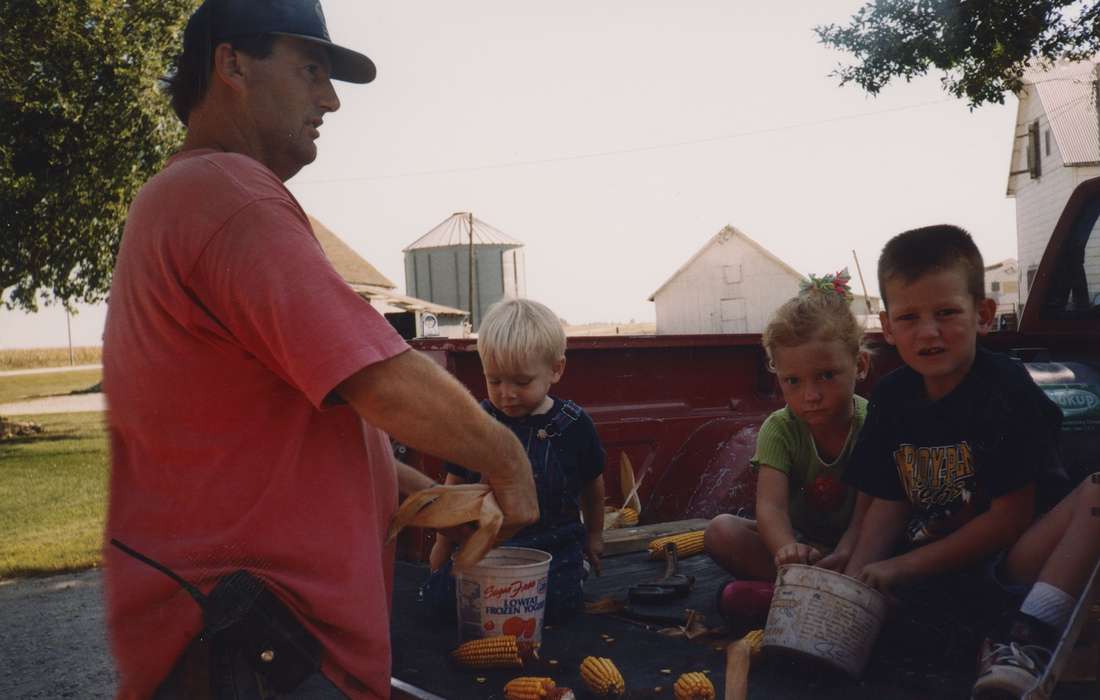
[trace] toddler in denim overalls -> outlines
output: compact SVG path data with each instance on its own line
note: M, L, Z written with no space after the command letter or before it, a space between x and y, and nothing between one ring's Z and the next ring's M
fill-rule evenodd
M525 299L507 299L493 306L486 315L479 330L478 346L489 396L482 404L486 411L513 431L524 447L532 466L540 510L539 520L513 536L504 544L539 549L551 554L545 622L560 622L583 608L582 581L586 576L585 559L598 573L603 546L604 452L591 418L576 403L547 395L550 387L562 377L565 364L565 335L558 317L544 305ZM443 614L454 615L456 603L450 558L456 545L440 533L430 555L432 573L421 591L424 600ZM480 474L461 465L448 464L446 484L467 483L479 481Z

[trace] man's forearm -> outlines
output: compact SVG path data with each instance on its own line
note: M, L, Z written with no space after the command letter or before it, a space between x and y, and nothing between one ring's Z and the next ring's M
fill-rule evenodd
M489 476L511 476L520 465L526 464L526 456L519 442L509 430L491 418L474 400L467 390L449 374L417 351L408 351L397 356L364 368L340 384L336 390L366 421L413 448L472 469Z

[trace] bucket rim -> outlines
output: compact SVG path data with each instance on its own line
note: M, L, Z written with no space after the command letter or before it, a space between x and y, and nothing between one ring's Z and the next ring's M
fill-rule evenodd
M781 565L777 571L777 579L776 586L778 587L778 580L781 572L785 569L790 568L807 569L812 570L816 573L830 575L846 579L871 593L885 605L887 601L885 594L871 586L869 586L858 579L839 572L811 565L793 563Z
M513 570L529 567L542 567L549 566L553 557L549 552L535 548L512 546L500 546L489 551L482 560L468 569L467 574L483 567L490 568L505 566ZM521 564L511 565L494 564L486 561L495 554L525 556L531 559Z

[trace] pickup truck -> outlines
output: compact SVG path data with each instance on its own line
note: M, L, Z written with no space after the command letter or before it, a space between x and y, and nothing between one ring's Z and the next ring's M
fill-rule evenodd
M761 422L783 403L774 376L768 372L758 334L732 335L575 337L568 344L569 367L555 393L575 400L591 414L607 451L607 494L619 494L618 473L623 454L635 468L644 526L708 518L724 512L753 512L755 480L748 466ZM1017 329L990 333L981 339L983 346L1018 357L1041 388L1063 409L1063 458L1068 473L1075 481L1100 468L1100 226L1100 180L1084 181L1072 194L1054 230L1035 277ZM411 343L450 371L479 399L486 395L479 362L473 340L417 339ZM878 334L870 334L866 341L873 354L872 371L856 392L868 396L876 380L900 365L896 351ZM413 572L428 552L430 533L412 531L399 541L399 557ZM441 463L429 457L410 453L403 457L435 478L442 478ZM415 682L402 678L399 664L395 663L395 687L413 697L433 697ZM858 696L916 697L921 695L893 695L882 681L861 683ZM451 683L447 697L499 697L499 686L464 695ZM402 626L399 579L394 625ZM940 688L950 696L964 684ZM760 697L785 697L774 688ZM395 641L395 661L402 658L400 643ZM853 697L851 688L835 696ZM796 689L785 696L799 697Z

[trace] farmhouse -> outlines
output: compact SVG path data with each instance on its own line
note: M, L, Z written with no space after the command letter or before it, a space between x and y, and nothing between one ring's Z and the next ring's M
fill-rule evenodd
M684 334L761 333L775 310L787 300L797 294L804 276L751 238L732 226L725 226L648 298L656 304L656 331L658 335ZM876 325L880 300L876 297L870 297L871 315L867 318L867 298L858 294L851 304L855 314Z
M1006 195L1016 199L1017 238L1020 305L1025 303L1044 251L1062 210L1074 188L1083 181L1100 175L1100 151L1096 92L1097 66L1094 61L1061 63L1045 71L1034 70L1025 74L1023 88L1018 94L1019 100ZM1090 289L1100 288L1100 244L1094 243L1086 254L1085 267Z

